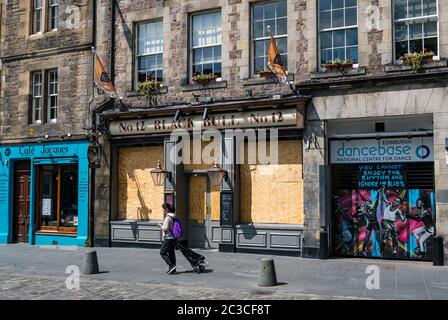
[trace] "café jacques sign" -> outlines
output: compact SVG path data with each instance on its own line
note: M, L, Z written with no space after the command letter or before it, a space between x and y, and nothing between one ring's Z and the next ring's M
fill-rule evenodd
M302 116L298 115L296 107L288 109L280 109L265 111L256 111L229 113L210 114L208 119L204 120L202 115L188 116L180 118L179 121L173 121L173 117L140 119L134 120L114 121L110 123L110 132L111 136L128 135L155 134L160 133L168 133L178 129L190 130L197 129L205 130L210 129L226 129L247 128L270 127L293 126L299 128L303 128Z

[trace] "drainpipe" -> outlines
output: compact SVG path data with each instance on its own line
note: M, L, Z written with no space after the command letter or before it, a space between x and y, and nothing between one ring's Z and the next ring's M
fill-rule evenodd
M92 167L90 170L90 205L89 209L90 213L89 226L89 243L92 248L94 245L94 241L95 237L94 232L94 227L95 205L95 178L96 170ZM92 9L93 13L92 20L93 18L92 35L92 46L96 49L96 43L97 21L97 0L93 0L93 7ZM95 131L97 126L96 119L96 115L94 111L91 115L92 127ZM94 101L95 89L93 89L92 94L92 102ZM94 61L92 58L92 64L93 62L92 68L94 68Z
M115 35L116 29L115 25L116 19L116 0L111 0L111 34L110 55L110 78L112 82L113 83L114 83L115 65Z

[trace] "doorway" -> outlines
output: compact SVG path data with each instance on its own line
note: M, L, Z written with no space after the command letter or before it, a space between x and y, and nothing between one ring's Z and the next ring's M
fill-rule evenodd
M219 245L220 195L220 191L218 187L211 186L209 179L206 173L192 173L187 175L186 184L187 182L187 204L188 242L190 247L194 248L217 249Z
M13 212L13 242L28 242L29 238L30 212L30 161L17 161L14 166L14 179Z

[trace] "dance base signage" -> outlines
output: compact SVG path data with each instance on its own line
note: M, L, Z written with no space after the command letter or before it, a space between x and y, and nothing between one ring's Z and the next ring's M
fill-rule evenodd
M343 140L331 141L331 164L368 163L408 162L430 162L434 161L433 137L415 137L411 138L399 138L377 139Z

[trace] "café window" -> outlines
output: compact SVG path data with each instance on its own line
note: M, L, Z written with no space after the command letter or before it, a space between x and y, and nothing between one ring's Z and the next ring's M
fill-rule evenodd
M192 76L202 73L205 74L213 74L219 78L222 76L222 65L221 50L222 38L221 15L220 11L196 14L191 17L191 28L192 32L191 53Z
M319 20L319 39L320 61L321 65L334 61L349 61L358 65L358 33L357 0L319 0L318 4Z
M137 55L136 60L137 72L137 82L143 82L149 80L156 80L162 83L163 69L163 25L162 21L143 23L137 25Z
M77 232L78 222L78 169L76 165L44 165L39 167L38 174L38 222L40 231Z
M396 60L408 53L421 52L432 52L435 56L439 56L438 19L438 0L393 0L394 20L394 32L395 56Z
M287 2L282 0L278 1L256 4L252 5L252 43L253 61L252 66L254 74L267 68L268 64L268 51L270 43L270 34L268 28L276 40L277 47L287 70Z

